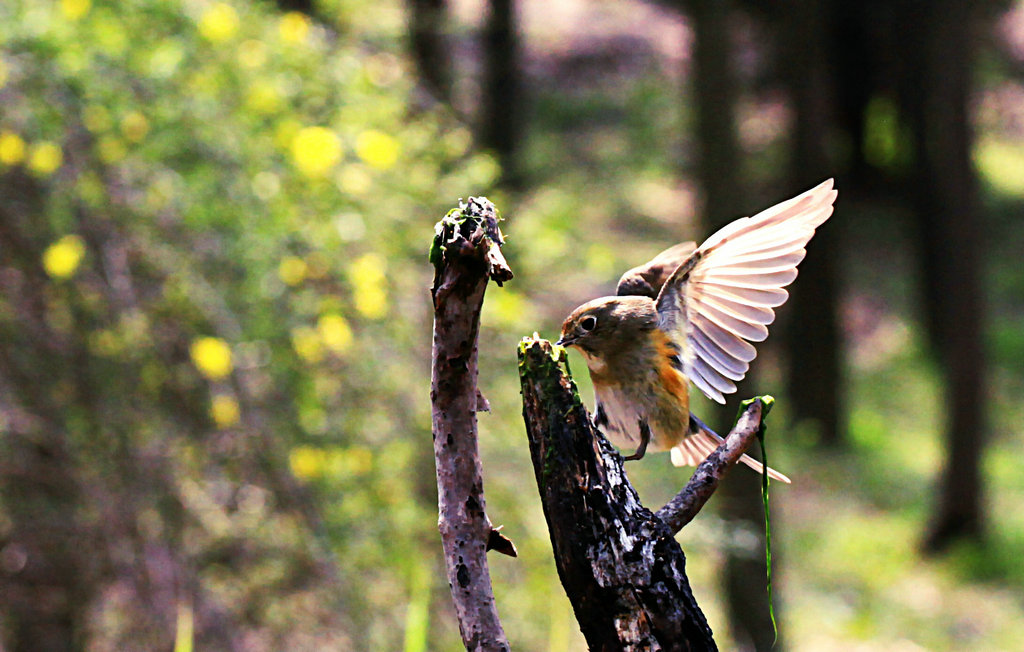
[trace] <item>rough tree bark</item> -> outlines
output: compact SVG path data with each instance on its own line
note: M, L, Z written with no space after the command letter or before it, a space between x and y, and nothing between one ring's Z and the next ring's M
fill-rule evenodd
M564 352L535 336L520 344L519 359L525 419L535 473L553 546L558 572L590 650L716 650L712 633L692 593L685 571L685 557L674 536L710 498L725 471L736 462L758 433L768 399L750 401L736 427L719 449L700 465L684 490L655 515L643 506L623 470L623 459L593 426L570 375Z
M509 650L509 645L496 610L486 553L491 548L514 555L514 547L493 528L486 514L480 461L478 453L476 413L487 405L477 388L477 341L483 297L489 278L500 284L513 276L499 248L503 242L494 205L484 198L470 198L438 223L430 255L435 271L432 294L435 315L434 321L431 394L434 447L438 486L439 524L450 587L466 650Z

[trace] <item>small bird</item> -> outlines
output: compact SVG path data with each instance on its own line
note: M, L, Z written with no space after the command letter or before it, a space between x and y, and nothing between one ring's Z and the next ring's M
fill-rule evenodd
M725 226L697 247L691 241L669 248L644 265L630 270L618 281L617 296L597 298L576 308L564 321L558 344L580 350L586 362L596 394L595 424L620 448L637 447L627 460L642 458L646 451L670 451L675 466L698 465L723 441L689 412L689 383L694 385L710 398L724 405L723 395L737 391L734 382L743 379L757 353L751 342L763 342L775 317L774 310L789 298L785 288L797 277L797 267L816 228L830 217L837 194L831 178L812 189L750 217L740 218ZM760 472L763 465L745 454L740 461ZM789 483L787 476L768 468L769 477Z

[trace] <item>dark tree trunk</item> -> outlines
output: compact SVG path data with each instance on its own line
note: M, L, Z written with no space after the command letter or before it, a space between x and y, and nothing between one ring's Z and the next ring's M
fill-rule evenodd
M641 505L622 468L622 459L605 438L596 432L570 378L564 356L560 360L547 341L529 340L521 344L519 357L526 423L532 459L552 542L557 569L589 648L596 651L687 650L717 650L710 629L693 596L685 572L685 557L668 525Z
M312 16L315 14L316 9L314 0L276 0L278 7L283 11L297 11Z
M75 341L49 328L44 297L48 284L38 263L42 250L33 227L45 198L39 183L15 171L0 176L0 250L5 251L5 272L0 282L5 314L0 319L0 411L6 422L0 441L0 494L8 527L0 529L0 604L8 630L1 644L14 652L63 652L84 648L83 621L99 571L107 562L105 550L96 550L95 530L83 523L84 502L72 448L63 420L63 406L52 389L60 383L76 389L74 368L83 355Z
M35 428L19 423L4 435L7 442L2 448L5 464L18 469L18 473L5 473L0 479L0 492L4 496L11 527L1 541L3 550L2 570L7 576L0 589L6 619L10 629L8 641L12 652L68 652L82 648L83 612L91 597L88 588L94 577L86 550L84 531L78 519L78 488L73 478L72 465L64 446L64 437L51 428L52 424L37 423Z
M835 225L826 224L817 234L801 266L799 281L792 286L789 311L793 318L788 323L787 335L789 354L788 393L796 420L809 420L816 426L820 443L837 446L842 440L840 419L841 391L840 353L842 349L838 324L838 289L837 277L838 239ZM827 37L824 3L814 0L798 0L790 6L783 24L782 59L789 74L787 80L795 112L790 183L793 188L811 187L834 173L825 147L825 140L830 132L829 108L831 99L830 72L827 67L827 52L824 41ZM848 91L859 98L860 90L855 88Z
M930 549L940 549L956 538L979 538L984 531L981 456L985 440L984 391L983 309L979 273L982 228L977 197L977 186L970 155L972 137L968 112L971 87L972 35L972 5L951 0L941 0L932 3L910 2L905 6L915 15L919 58L916 72L917 92L912 94L912 110L918 166L913 198L919 225L920 253L925 279L925 312L932 343L945 374L945 404L948 410L946 438L947 459L939 488L938 501L927 543Z
M446 0L408 0L409 14L409 34L411 55L416 67L420 87L426 95L436 101L447 103L451 101L452 79L452 64L445 32L448 21L448 10Z
M479 131L481 144L496 153L502 166L502 183L514 186L520 181L517 157L523 130L523 96L520 75L520 48L515 9L515 0L489 0L487 17L483 38L484 58L482 108Z
M739 166L739 147L736 129L736 108L738 96L736 74L732 67L732 35L730 29L731 2L716 0L692 0L683 3L684 11L688 9L693 20L694 39L692 92L696 107L697 120L694 126L698 153L697 175L704 198L704 225L717 228L740 216L744 207Z
M732 3L719 0L692 0L682 5L692 15L695 39L694 48L693 92L697 115L696 138L699 155L697 173L704 196L704 222L709 232L742 215L748 206L745 200L739 166L740 151L736 129L737 77L732 67L733 54L730 18ZM763 557L744 551L728 549L726 554L724 581L730 625L736 639L757 649L769 649L776 640L762 581L767 571ZM763 551L763 524L760 509L760 478L755 474L741 471L722 484L720 514L736 527L756 534L759 545ZM714 421L719 425L732 422L736 407L731 401L730 406L715 410Z

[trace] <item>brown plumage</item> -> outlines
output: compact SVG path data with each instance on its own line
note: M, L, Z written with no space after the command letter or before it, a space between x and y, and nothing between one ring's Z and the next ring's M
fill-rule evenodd
M695 425L689 414L688 383L692 383L710 398L724 404L724 394L735 392L735 383L744 377L757 351L751 343L763 341L775 316L773 311L789 297L784 287L795 279L798 265L816 228L831 215L836 192L830 179L815 188L751 217L741 218L720 229L697 248L685 242L665 250L649 262L626 273L618 284L618 296L595 299L576 308L563 323L560 344L578 348L585 358L597 395L595 422L618 447L639 447L631 459L642 457L645 451L670 451L675 465L697 465L720 444L721 438ZM740 460L759 471L762 465L746 455ZM769 468L769 476L789 483L785 476Z

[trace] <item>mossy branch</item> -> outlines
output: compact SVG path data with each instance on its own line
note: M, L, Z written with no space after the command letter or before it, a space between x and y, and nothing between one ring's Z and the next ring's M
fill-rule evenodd
M435 269L432 290L434 313L431 392L433 436L438 488L439 523L448 579L462 637L467 650L509 650L509 645L496 609L486 553L490 548L515 556L515 547L493 527L486 513L481 466L478 450L476 414L486 403L477 387L477 345L481 307L489 279L502 284L513 276L499 249L503 241L494 205L484 198L471 198L447 214L436 226L429 258Z
M552 542L558 573L591 650L716 650L710 629L692 594L685 573L685 556L673 536L687 523L691 521L715 491L722 476L736 462L762 429L762 420L773 403L772 397L759 397L743 402L737 423L725 441L696 470L685 488L655 515L642 505L623 469L622 458L595 428L571 377L564 350L535 335L519 345L519 366L523 397L523 411L535 474Z
M641 504L622 467L622 458L593 426L569 373L563 350L536 336L523 341L518 351L525 420L533 464L560 577L590 650L716 650L711 631L693 596L685 572L685 557L669 528Z
M740 458L757 437L763 425L763 419L768 413L774 403L774 398L770 396L762 396L743 401L736 424L720 446L705 459L696 469L687 484L679 493L657 512L656 516L668 525L673 533L677 533L692 520L711 497L725 474ZM710 431L707 426L698 420L701 428Z

